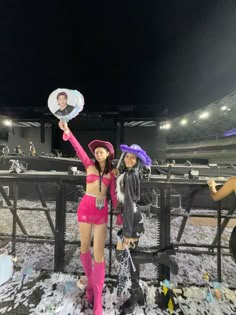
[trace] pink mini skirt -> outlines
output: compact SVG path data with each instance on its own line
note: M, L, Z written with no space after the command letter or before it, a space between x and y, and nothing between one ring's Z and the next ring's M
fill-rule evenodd
M96 206L96 197L94 196L89 195L85 194L81 200L77 210L78 222L82 223L97 224L104 224L108 222L108 205L107 198L105 198L105 203L103 208L101 209L97 209Z

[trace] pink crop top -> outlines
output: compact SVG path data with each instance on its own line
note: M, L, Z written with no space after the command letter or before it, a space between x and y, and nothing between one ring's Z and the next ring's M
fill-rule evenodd
M78 157L79 157L86 169L90 166L94 166L95 164L88 156L78 141L74 136L72 132L71 131L68 133L63 132L63 140L66 141L70 140L68 141L71 143L75 150ZM108 187L109 185L110 187L110 194L112 201L113 207L116 208L118 202L117 201L115 190L116 190L116 186L115 177L113 173L113 172L108 173L110 174L111 178L107 178L103 176L102 181L102 183ZM99 179L99 175L95 174L90 174L86 176L86 183L91 183Z
M86 178L86 183L91 183L97 181L95 180L99 180L99 176L95 174L88 174ZM111 178L108 178L103 176L102 179L102 183L107 186L110 186Z

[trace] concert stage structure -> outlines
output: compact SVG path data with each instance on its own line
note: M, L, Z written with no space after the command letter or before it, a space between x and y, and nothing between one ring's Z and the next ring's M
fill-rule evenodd
M231 218L236 218L235 212L236 204L236 197L232 195L221 202L217 203L211 200L206 182L208 178L203 176L193 179L185 178L184 176L168 174L166 175L151 175L149 180L143 179L141 190L142 192L141 203L145 208L146 213L156 222L156 236L157 241L156 246L144 249L155 253L171 246L170 232L171 218L178 216L182 217L182 222L176 239L173 243L176 251L194 254L199 254L203 253L217 256L217 280L221 282L221 254L230 255L228 246L221 246L221 236L227 224ZM12 241L12 253L16 255L18 242L42 243L49 243L54 245L54 271L64 271L65 264L66 246L80 245L80 241L73 241L66 239L66 219L68 211L67 207L69 202L78 202L83 193L83 189L85 186L85 174L80 172L78 175L70 175L66 172L30 171L20 174L14 174L2 169L0 172L0 192L5 204L5 208L9 210L12 215L12 233L0 233L0 239L4 241ZM194 212L193 216L208 218L217 218L217 228L215 236L211 244L197 244L181 242L181 238L185 228L188 219L196 208L202 208L198 213ZM28 233L27 228L20 218L19 214L21 210L34 212L40 211L44 213L52 233L52 237L41 235L35 235ZM109 225L110 229L109 240L106 245L109 250L109 275L111 275L112 261L112 252L114 245L112 240L113 212L110 211L110 220ZM39 200L42 207L28 207L19 205L20 199ZM170 275L168 268L162 266L158 266L158 280L168 279ZM48 201L55 201L55 222L53 222L48 205ZM228 177L216 177L217 182L223 184ZM208 210L213 208L213 212ZM9 194L5 191L9 190Z

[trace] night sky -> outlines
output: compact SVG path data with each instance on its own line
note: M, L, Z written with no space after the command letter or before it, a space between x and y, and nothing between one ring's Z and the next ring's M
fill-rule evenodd
M51 91L59 87L77 89L84 94L86 102L85 111L108 111L117 110L120 106L133 105L134 113L145 115L165 113L174 116L199 108L236 90L236 0L231 0L162 0L91 1L87 0L79 1L13 1L1 1L0 10L1 39L0 46L0 105L6 107L19 106L47 106L47 98Z

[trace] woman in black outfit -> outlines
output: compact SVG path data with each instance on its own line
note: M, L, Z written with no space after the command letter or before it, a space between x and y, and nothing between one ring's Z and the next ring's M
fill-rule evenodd
M125 284L127 276L127 271L130 270L131 280L131 297L122 305L121 310L125 314L132 314L134 309L137 304L144 305L144 298L142 290L139 284L140 270L139 264L150 263L157 263L167 265L174 274L178 274L178 267L176 263L166 252L158 253L149 253L151 252L141 253L137 251L139 239L144 232L143 217L138 202L140 199L140 176L142 167L151 165L151 159L141 147L136 144L130 146L124 145L120 145L121 151L125 153L124 161L125 167L124 172L118 176L116 183L117 198L119 202L119 206L120 214L118 214L118 220L121 225L123 222L123 227L118 233L118 242L116 252L117 259L120 263L120 268L118 276L118 288L117 295L120 296ZM131 258L128 256L130 251Z

